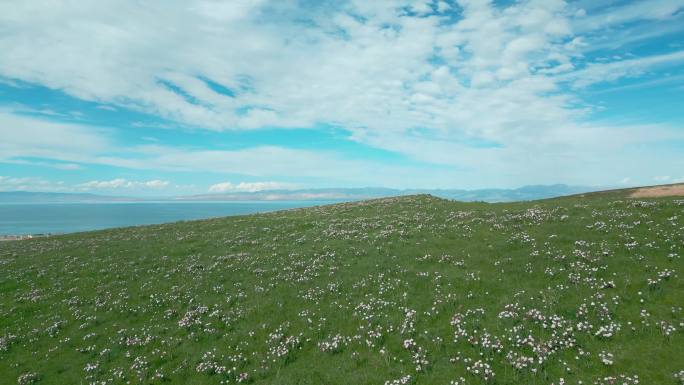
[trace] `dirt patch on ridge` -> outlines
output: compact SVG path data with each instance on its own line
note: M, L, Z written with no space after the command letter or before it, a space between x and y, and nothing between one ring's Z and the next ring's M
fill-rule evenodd
M673 196L684 196L684 184L677 184L675 185L668 185L649 187L644 187L636 189L628 196L634 198L664 197Z

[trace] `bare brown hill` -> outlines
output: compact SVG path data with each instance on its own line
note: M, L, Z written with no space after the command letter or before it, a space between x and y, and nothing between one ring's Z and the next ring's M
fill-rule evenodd
M638 198L661 197L674 196L684 196L684 183L680 183L678 184L674 184L657 186L643 187L634 189L630 194L629 197Z

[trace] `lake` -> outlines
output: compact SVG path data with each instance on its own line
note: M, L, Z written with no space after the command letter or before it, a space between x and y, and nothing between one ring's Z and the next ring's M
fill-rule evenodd
M11 204L0 203L0 235L15 235L76 232L128 226L165 223L178 221L247 214L335 203L330 201L290 201L266 202L146 202L124 203L24 203Z

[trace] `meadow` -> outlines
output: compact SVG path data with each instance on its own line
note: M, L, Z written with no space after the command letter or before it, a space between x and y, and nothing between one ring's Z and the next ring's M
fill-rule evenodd
M226 218L117 229L0 243L0 384L235 384L541 384L545 385L684 384L684 261L684 198L627 198L624 193L611 192L530 202L492 204L455 202L422 195L381 199Z

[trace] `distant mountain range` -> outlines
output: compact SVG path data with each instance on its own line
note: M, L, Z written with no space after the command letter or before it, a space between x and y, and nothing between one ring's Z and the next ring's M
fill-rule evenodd
M345 201L367 199L391 196L419 194L431 194L442 198L465 201L505 202L516 201L535 200L595 191L601 188L582 186L573 186L562 184L554 185L538 185L526 186L514 189L483 189L471 190L449 189L401 189L379 188L330 188L318 189L274 190L254 192L243 192L170 197L133 197L109 196L81 193L52 193L19 191L5 192L0 192L0 203L87 203L110 202L135 202L158 201L177 202L206 201Z

